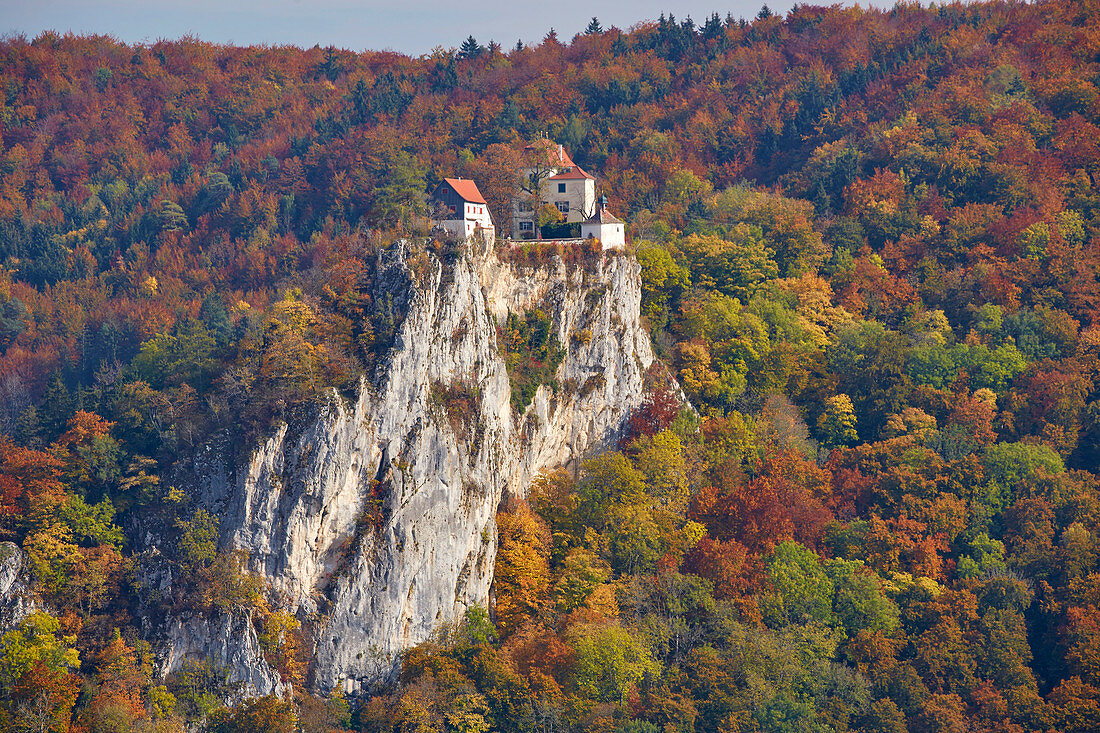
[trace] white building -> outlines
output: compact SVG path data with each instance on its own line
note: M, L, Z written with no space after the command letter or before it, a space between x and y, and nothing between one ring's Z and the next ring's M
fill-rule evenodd
M537 228L537 209L548 204L555 206L568 223L584 222L594 213L596 202L596 179L574 163L562 145L543 138L527 146L524 151L526 167L520 169L519 174L522 182L520 194L513 203L512 234L513 238L533 238Z
M594 238L600 241L604 250L615 248L620 249L625 247L625 227L623 222L610 214L607 208L607 199L605 195L600 200L600 206L593 216L581 224L581 237L585 239Z
M436 203L440 213L434 223L464 241L468 241L477 234L483 237L488 244L492 245L495 241L495 228L485 200L473 180L458 178L445 178L433 192L431 198Z

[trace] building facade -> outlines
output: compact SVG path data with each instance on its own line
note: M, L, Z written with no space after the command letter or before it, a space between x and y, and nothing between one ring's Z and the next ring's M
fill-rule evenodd
M431 198L438 213L433 221L434 225L442 228L463 241L467 241L476 236L480 236L490 245L495 242L495 228L486 202L473 180L458 178L444 178L432 193Z
M566 223L580 223L591 217L596 210L596 179L574 163L562 145L543 138L527 146L524 151L524 167L518 171L521 185L519 194L513 202L511 234L514 239L529 239L535 237L538 230L538 211L543 206L549 205L557 208Z

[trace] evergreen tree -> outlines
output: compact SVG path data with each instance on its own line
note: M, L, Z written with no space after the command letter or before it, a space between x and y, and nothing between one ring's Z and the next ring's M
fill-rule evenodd
M75 412L76 404L62 377L61 373L57 372L53 376L47 386L38 414L39 423L43 431L42 438L48 443L56 439L64 430L69 420Z
M322 62L319 66L318 71L331 81L335 81L344 70L343 65L338 56L335 47L329 46L324 49L324 57Z
M459 51L459 57L465 59L474 59L480 56L485 50L471 34L462 44Z
M713 40L722 36L724 31L721 19L717 13L712 13L708 18L702 29L702 34L705 39L709 40Z

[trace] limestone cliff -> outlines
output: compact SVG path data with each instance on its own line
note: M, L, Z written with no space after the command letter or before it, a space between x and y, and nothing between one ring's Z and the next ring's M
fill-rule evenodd
M409 246L401 243L388 253L385 281L408 292L391 293L407 307L388 360L374 380L363 380L357 399L351 404L334 395L311 423L297 429L282 425L256 450L238 481L209 478L209 501L218 507L228 547L246 551L254 571L266 577L282 602L308 624L315 644L312 683L320 691L339 684L352 693L390 674L399 651L426 638L439 626L459 619L470 605L488 603L495 551L495 511L504 494L525 494L531 478L543 469L573 465L588 454L613 443L626 418L642 399L643 374L653 359L648 338L639 320L640 280L638 263L624 254L600 256L583 266L566 267L557 257L542 268L520 268L502 261L493 251L466 251L444 262L419 252L417 273L409 272ZM557 390L542 385L522 415L513 414L509 377L498 344L498 326L508 314L537 307L550 316L565 355L556 375ZM201 653L200 637L225 633L249 644L251 631L215 630L176 620L165 640L165 672L177 666L184 638L191 653ZM469 412L457 415L439 397L457 387L468 397ZM249 652L222 648L214 637L209 651L223 664ZM271 677L268 671L233 674L259 682Z
M0 542L0 633L12 628L29 615L41 610L41 606L29 586L27 578L26 555L17 545L11 542Z

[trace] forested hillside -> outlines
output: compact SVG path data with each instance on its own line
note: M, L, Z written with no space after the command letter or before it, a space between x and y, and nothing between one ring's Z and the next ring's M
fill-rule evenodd
M624 32L592 23L583 34L510 50L475 40L421 58L329 48L223 47L188 38L131 47L106 37L43 36L0 40L0 538L26 553L26 590L38 603L0 638L0 729L23 731L279 731L732 733L736 731L1100 731L1100 3L1059 1L896 6L890 11L800 6L785 16L664 18ZM594 176L627 227L643 279L642 310L662 364L617 451L592 458L577 475L551 473L500 507L494 605L404 656L399 681L363 699L311 696L309 631L219 541L219 519L191 495L188 464L209 440L230 440L243 460L275 423L308 414L331 386L348 395L387 359L401 307L368 289L378 250L402 236L421 243L424 266L454 245L428 238L426 192L445 175L474 178L501 224L524 144L545 133ZM220 670L199 660L163 680L154 673L149 616L182 609L199 612L254 610L265 655L295 692L236 704ZM555 349L538 314L497 324L516 390L554 381ZM152 551L167 559L172 582L152 589L135 569ZM138 529L153 524L171 541L150 549ZM543 260L554 252L531 244L509 256Z

